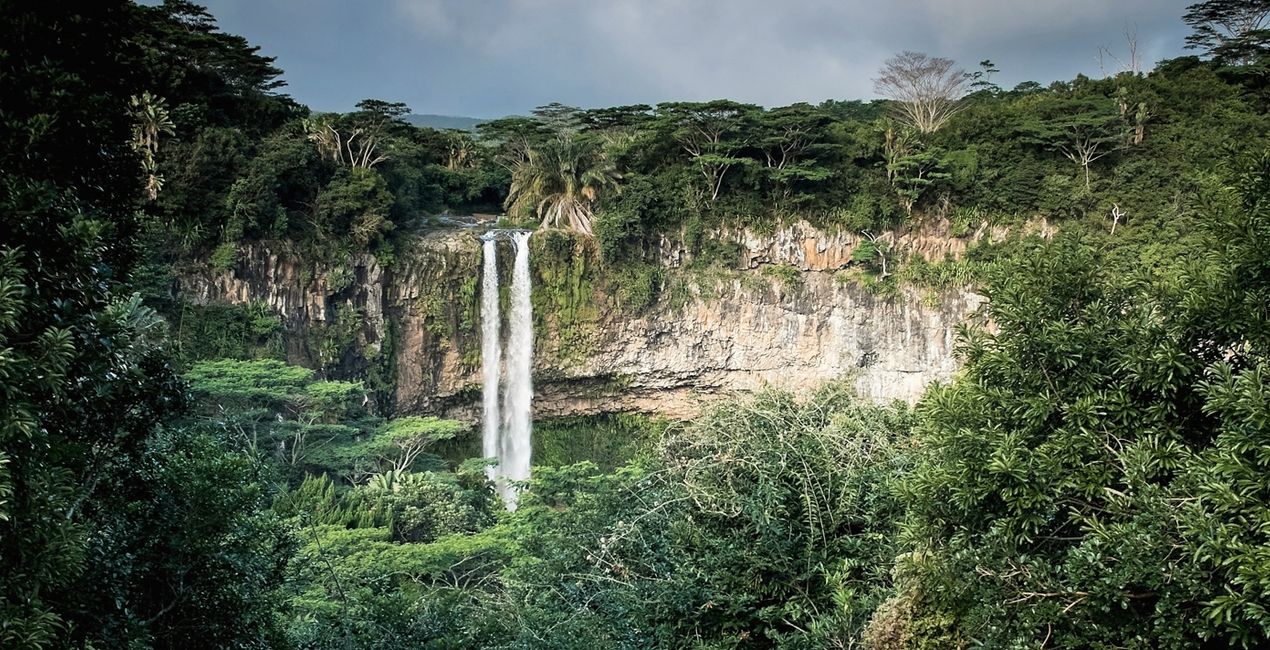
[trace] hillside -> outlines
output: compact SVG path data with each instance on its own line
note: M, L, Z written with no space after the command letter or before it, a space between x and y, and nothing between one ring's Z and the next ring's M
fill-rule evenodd
M410 113L402 119L413 126L442 130L452 130L473 131L479 125L490 120L465 117Z

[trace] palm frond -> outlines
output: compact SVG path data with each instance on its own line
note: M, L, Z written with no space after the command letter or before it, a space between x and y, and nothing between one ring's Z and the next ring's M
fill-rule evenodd
M569 136L563 136L528 151L526 157L512 169L512 181L505 206L512 214L537 218L542 228L564 228L591 236L595 205L604 197L620 190L620 175L600 143Z

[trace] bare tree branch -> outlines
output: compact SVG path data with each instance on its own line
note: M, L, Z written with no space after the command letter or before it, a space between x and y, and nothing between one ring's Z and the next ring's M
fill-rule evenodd
M969 87L969 76L950 59L929 56L923 53L904 51L887 60L874 83L874 90L895 103L897 118L922 133L932 133L943 127L961 108L961 99L967 94Z

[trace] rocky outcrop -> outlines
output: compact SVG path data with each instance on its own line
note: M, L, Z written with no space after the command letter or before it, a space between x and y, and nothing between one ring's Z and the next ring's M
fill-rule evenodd
M743 269L756 269L766 265L783 265L806 271L829 271L847 268L852 262L856 247L871 238L866 234L843 230L832 231L816 227L803 219L771 231L761 231L750 228L730 229L721 232L716 236L736 244L740 254L739 267ZM1020 227L992 226L985 221L962 237L953 236L951 225L947 220L935 220L919 227L897 232L891 231L878 233L876 239L900 256L920 256L931 262L938 262L950 257L959 258L973 245L980 242L1001 242L1013 232L1050 238L1056 230L1044 217L1027 222ZM658 247L659 259L664 266L677 267L691 262L691 254L685 250L680 240L663 236Z
M876 296L835 270L848 266L856 237L823 233L803 224L769 235L737 234L743 253L737 269L705 280L680 267L684 260L663 246L663 261L676 288L637 309L624 307L615 287L602 281L569 284L587 308L569 308L570 327L559 301L537 296L535 363L535 415L539 417L634 410L687 418L712 399L769 385L804 391L835 379L852 382L861 394L878 401L916 399L930 382L949 379L959 367L953 353L955 327L974 315L984 300L968 290L932 294L909 289L890 297ZM438 413L472 419L479 405L478 288L479 244L470 231L450 230L419 237L387 268L369 254L327 264L311 264L277 246L255 245L242 249L237 267L221 273L202 266L185 270L180 284L185 298L194 302L265 303L283 318L290 361L321 368L333 376L362 376L374 369L389 380L379 387L398 413ZM535 260L536 291L560 291L545 260ZM800 273L767 274L761 269L773 264L795 267ZM958 242L940 248L957 255ZM934 246L913 236L912 246Z

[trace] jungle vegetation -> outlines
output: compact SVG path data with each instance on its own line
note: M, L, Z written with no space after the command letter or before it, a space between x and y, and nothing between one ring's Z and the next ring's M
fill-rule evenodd
M0 627L0 648L95 648L1155 648L1264 647L1270 640L1270 129L1266 2L1207 0L1186 10L1196 54L1094 78L997 88L992 61L964 76L952 62L910 52L890 61L892 100L764 108L725 100L592 109L555 105L480 125L474 133L411 127L403 104L367 99L348 114L316 114L284 94L280 70L245 39L220 31L210 13L184 0L146 6L115 0L73 4L4 0L0 29ZM232 268L244 241L284 241L318 258L369 252L387 259L442 211L503 211L515 220L587 233L603 266L642 265L655 237L676 237L707 258L726 259L721 227L774 228L792 219L863 234L938 226L953 235L1045 217L1059 234L977 246L961 261L988 299L992 329L965 329L959 348L965 371L912 406L863 404L839 385L805 397L765 391L683 423L620 415L542 424L536 471L514 513L501 508L462 422L392 412L367 399L368 381L285 364L277 317L264 309L193 308L170 292L173 266L196 260ZM877 245L857 261L884 282L933 281L948 269L909 259L897 271ZM945 100L905 96L903 75L926 71L942 78Z

